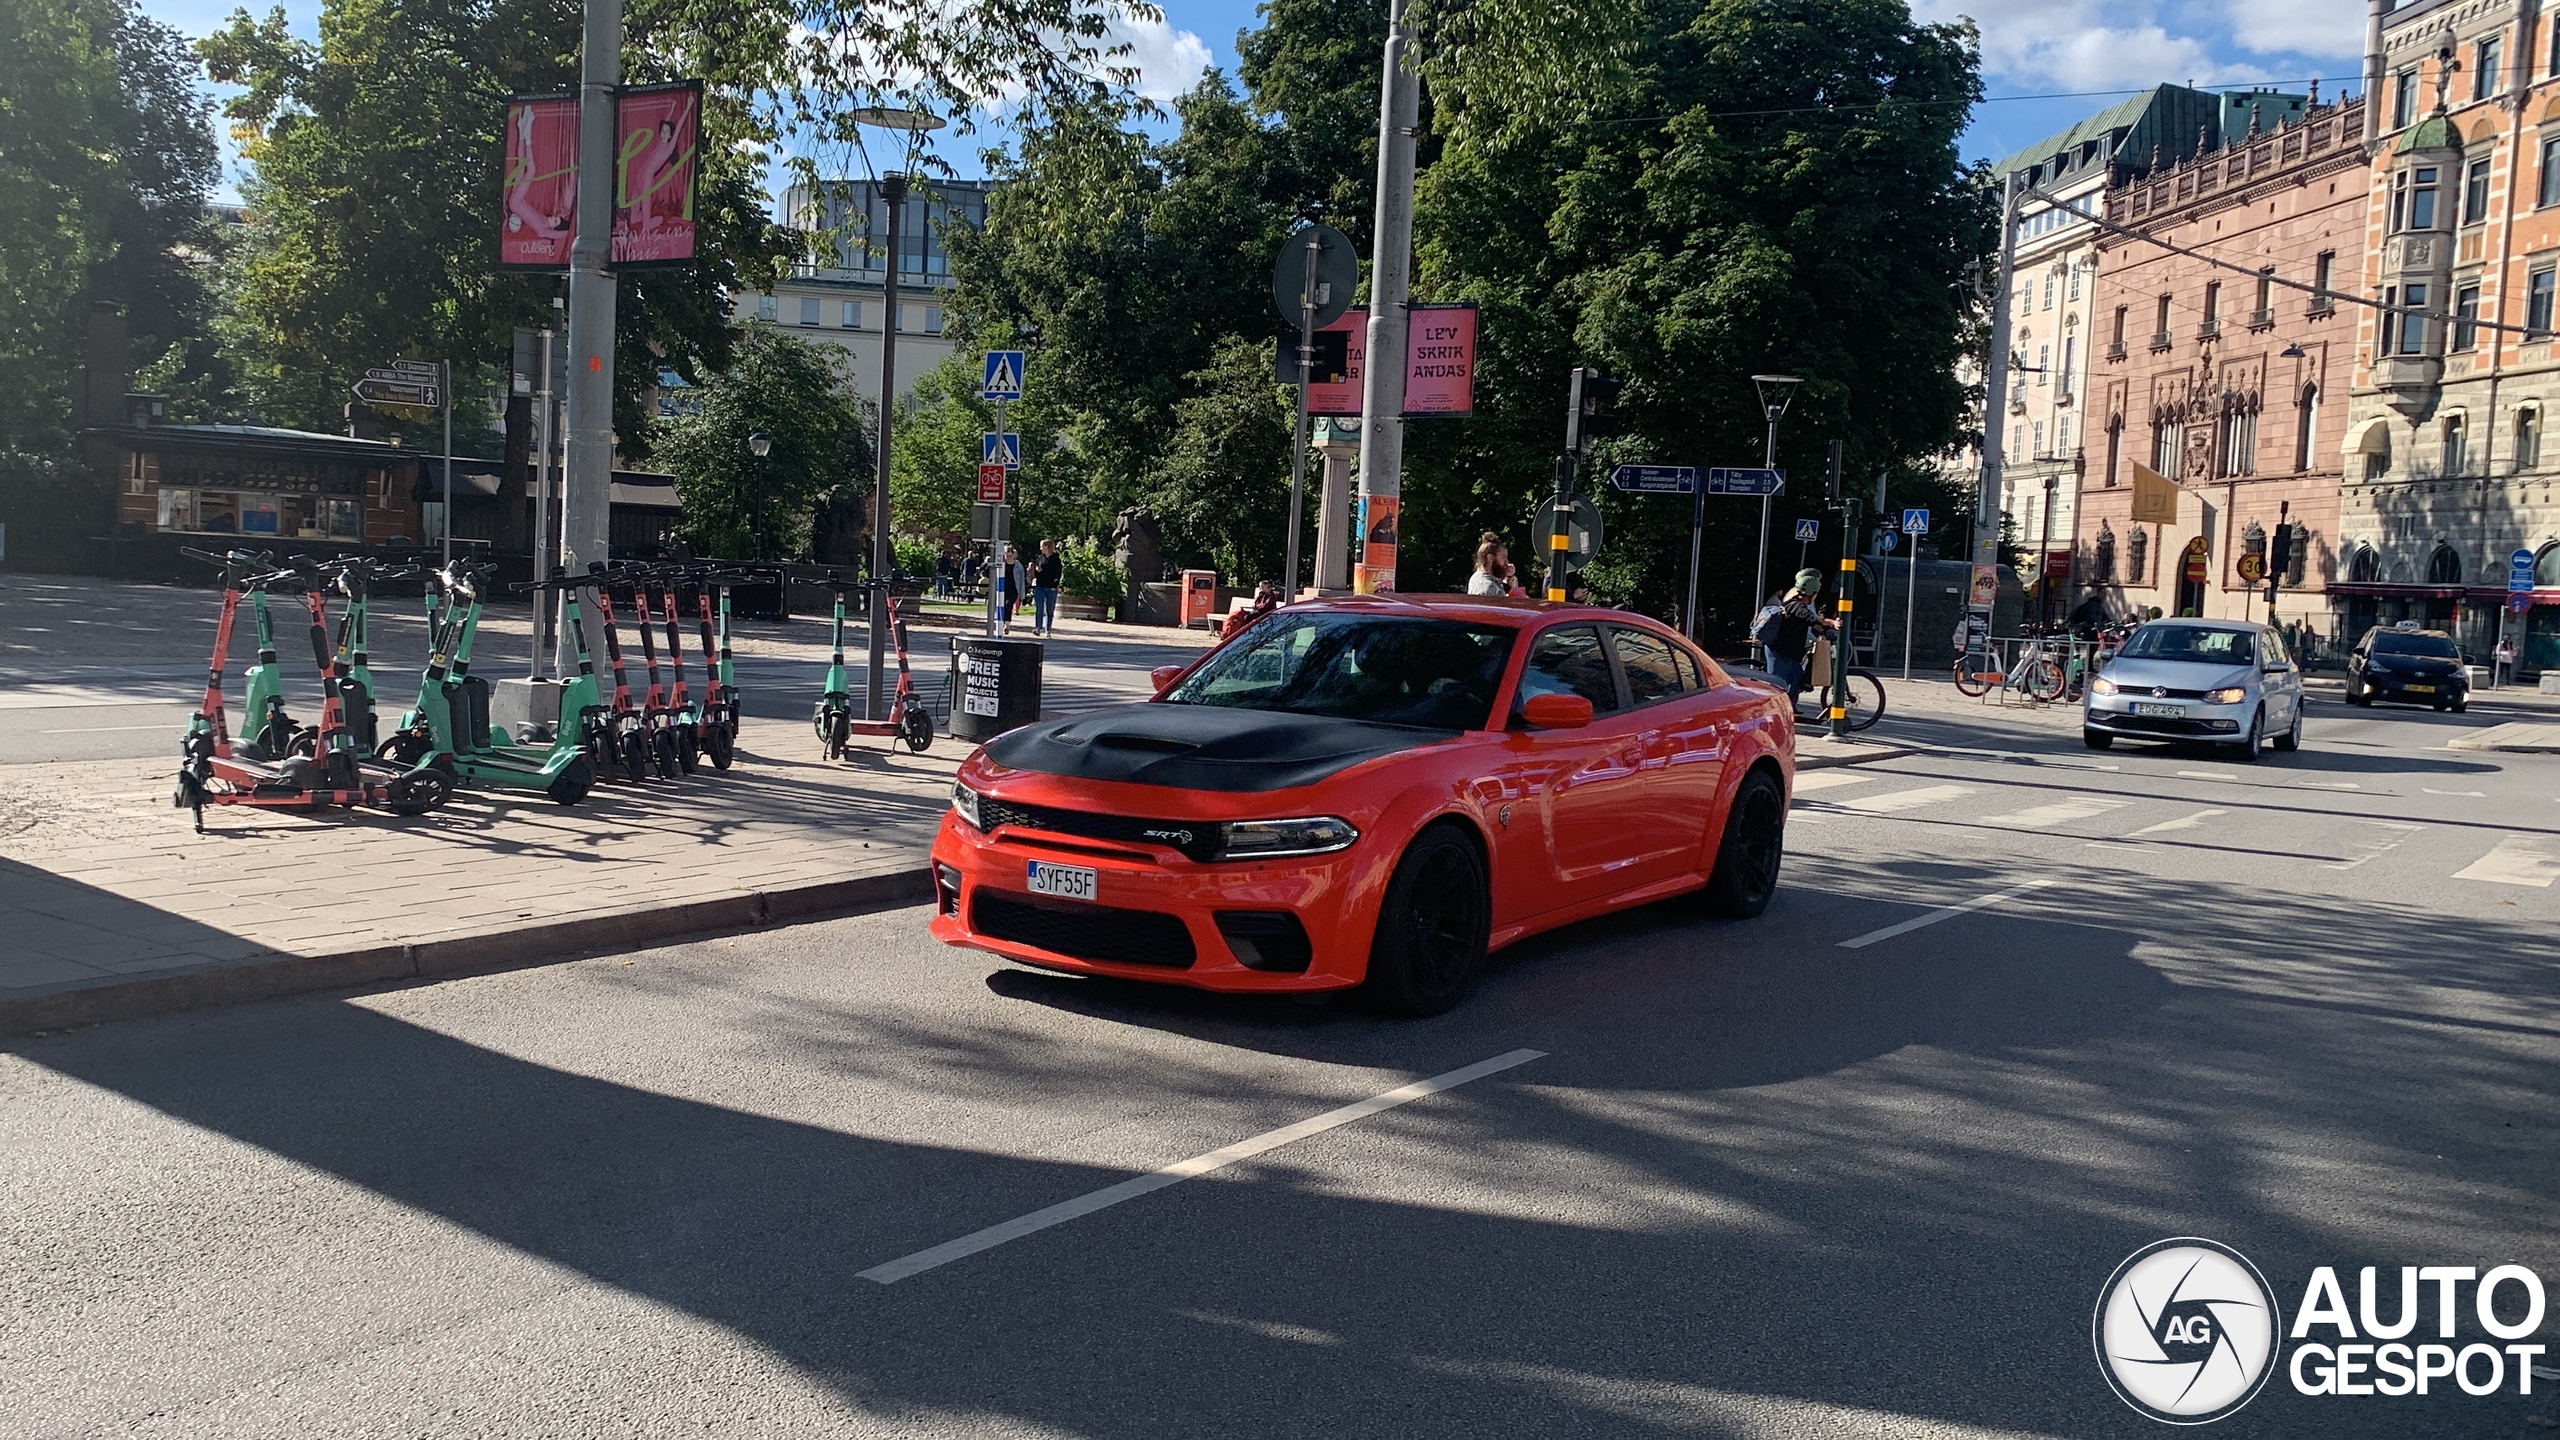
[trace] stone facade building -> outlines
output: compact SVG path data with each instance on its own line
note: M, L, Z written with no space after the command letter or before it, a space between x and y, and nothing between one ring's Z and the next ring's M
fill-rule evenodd
M2368 134L2373 151L2363 296L2393 308L2358 307L2359 366L2345 441L2338 604L2345 629L2409 619L2451 631L2475 661L2484 660L2502 631L2518 638L2525 671L2560 667L2560 465L2543 432L2560 405L2560 359L2554 358L2555 291L2560 291L2560 18L2528 0L2413 0L2386 14L2376 5L2368 48L2383 57ZM2506 610L2508 557L2519 549L2536 557L2538 587L2524 616Z
M881 341L887 322L885 284L886 206L875 181L847 181L790 188L782 203L787 224L812 233L840 237L835 265L798 265L769 292L745 291L732 298L736 319L758 319L809 340L845 351L854 392L876 398L880 381ZM917 378L944 362L955 349L945 333L943 297L952 284L940 237L947 226L983 226L990 183L935 179L929 191L911 191L901 206L897 390L907 394Z
M2092 327L2096 363L2090 380L2075 588L2084 612L2122 617L2156 607L2164 613L2269 620L2264 584L2242 580L2242 557L2255 553L2263 566L2280 516L2307 527L2308 547L2283 579L2273 618L2332 635L2341 625L2328 592L2340 560L2339 498L2359 318L2329 292L2361 275L2366 241L2367 160L2361 98L2308 106L2236 133L2191 159L2108 187L2104 218L2143 235L2111 231L2100 237ZM2149 467L2179 485L2176 520L2143 524L2131 519L2134 466Z

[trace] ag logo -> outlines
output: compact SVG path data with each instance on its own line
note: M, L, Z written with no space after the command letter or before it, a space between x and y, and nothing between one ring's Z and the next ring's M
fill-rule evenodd
M2231 1415L2250 1401L2271 1374L2280 1318L2268 1287L2252 1264L2235 1251L2212 1240L2186 1237L2161 1240L2127 1257L2102 1290L2093 1321L2093 1339L2100 1368L2120 1397L2142 1414L2172 1424L2202 1424Z

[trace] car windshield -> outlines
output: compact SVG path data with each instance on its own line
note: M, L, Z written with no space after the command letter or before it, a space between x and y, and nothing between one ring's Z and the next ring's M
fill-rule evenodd
M2381 631L2374 635L2370 653L2378 654L2453 659L2459 659L2459 651L2448 637L2430 634Z
M2187 625L2152 625L2140 627L2129 637L2119 653L2124 658L2215 664L2227 666L2251 663L2254 655L2252 632Z
M1316 612L1272 615L1211 656L1163 698L1171 702L1331 716L1382 723L1450 730L1484 729L1516 634L1511 628L1438 620Z

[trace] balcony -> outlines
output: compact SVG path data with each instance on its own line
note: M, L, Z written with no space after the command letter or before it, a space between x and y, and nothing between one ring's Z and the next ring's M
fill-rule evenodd
M2128 350L2127 343L2123 340L2119 339L2109 342L2105 352L2105 358L2109 360L2124 360L2127 356Z
M2199 322L2196 333L2198 340L2209 340L2217 337L2220 332L2220 322L2218 318L2206 318Z
M2247 328L2256 331L2272 328L2275 318L2274 310L2270 307L2261 307L2251 311L2247 323Z
M2334 314L2335 310L2334 298L2326 294L2315 294L2306 302L2304 314L2308 317L2319 318Z
M2161 330L2153 333L2149 347L2152 352L2164 352L2172 348L2173 336L2169 331Z

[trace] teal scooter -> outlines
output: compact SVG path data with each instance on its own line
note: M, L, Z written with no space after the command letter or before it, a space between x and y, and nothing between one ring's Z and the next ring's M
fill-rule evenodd
M592 789L597 771L570 728L545 749L494 743L487 722L486 685L468 676L469 657L481 610L478 586L495 568L458 563L437 574L428 584L430 656L414 707L402 715L400 729L381 743L381 758L412 766L448 767L465 784L539 790L561 805L576 805ZM582 661L582 675L561 690L563 716L598 704L573 592L563 612Z
M895 583L845 578L831 570L820 577L804 577L829 586L835 592L832 619L832 656L822 695L813 708L813 725L827 760L841 759L853 735L885 736L919 754L931 746L933 722L914 686L908 665L907 634ZM885 610L898 669L888 717L878 721L853 718L851 693L846 672L843 640L848 590L868 594L875 589L885 591Z

